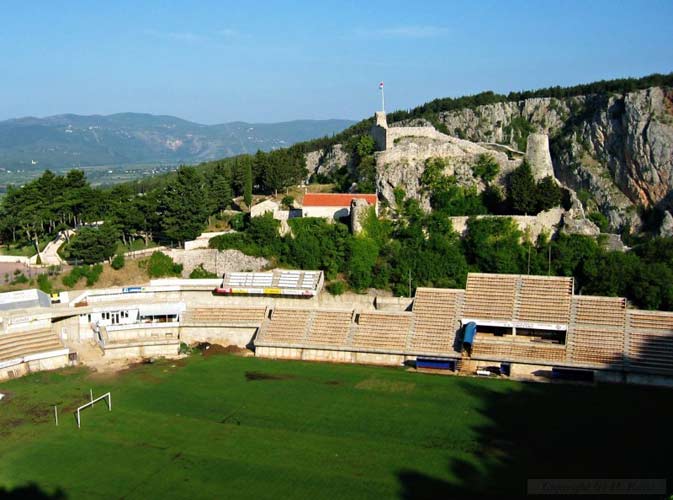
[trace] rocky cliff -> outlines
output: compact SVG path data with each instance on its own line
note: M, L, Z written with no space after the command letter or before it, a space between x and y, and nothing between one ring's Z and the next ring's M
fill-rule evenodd
M577 96L565 99L537 98L516 102L506 102L443 113L438 117L453 135L473 141L505 144L520 150L525 146L527 137L532 131L549 134L555 176L568 186L591 198L597 208L609 218L611 225L617 228L627 225L637 228L639 221L636 210L638 206L671 209L673 205L673 89L655 87L626 94Z
M534 169L553 173L559 181L576 192L589 212L599 211L606 215L613 229L638 229L641 223L638 213L639 207L673 210L673 89L666 87L653 87L642 90L618 94L599 94L561 98L532 98L514 102L503 102L439 113L438 121L445 126L452 137L448 140L397 133L397 127L429 128L430 122L418 118L388 124L389 148L377 155L377 183L382 196L390 202L393 188L399 184L405 187L408 195L417 196L418 181L423 171L425 159L434 155L450 159L451 173L467 183L474 181L468 168L478 154L488 149L501 166L501 173L506 173L516 166L524 155L532 160ZM337 144L328 150L310 154L307 163L310 172L330 172L353 162ZM546 145L537 134L549 135L550 163L546 160Z

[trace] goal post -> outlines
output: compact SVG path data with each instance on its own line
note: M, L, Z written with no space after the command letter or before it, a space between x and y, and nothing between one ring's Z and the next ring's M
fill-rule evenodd
M81 406L76 409L76 419L78 428L82 427L81 426L81 412L82 410L93 406L95 402L97 402L101 400L105 400L107 404L109 412L112 410L111 399L111 393L109 392L94 399L93 398L87 403Z

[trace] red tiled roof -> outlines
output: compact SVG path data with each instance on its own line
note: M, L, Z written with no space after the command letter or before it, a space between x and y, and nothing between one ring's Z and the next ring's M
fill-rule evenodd
M353 199L364 199L371 205L376 205L377 201L377 194L359 194L337 193L306 193L302 202L304 207L310 206L314 207L318 206L341 207L349 207Z

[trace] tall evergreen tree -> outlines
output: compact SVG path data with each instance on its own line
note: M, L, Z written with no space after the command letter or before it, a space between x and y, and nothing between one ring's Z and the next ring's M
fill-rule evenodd
M510 174L508 186L508 193L513 209L517 212L523 214L533 214L537 213L538 200L537 193L537 187L529 164L525 159L520 166Z
M160 198L159 211L161 218L160 224L163 233L167 238L181 243L197 237L203 229L208 215L206 200L206 191L202 177L195 168L182 166L178 170L177 175L165 188Z

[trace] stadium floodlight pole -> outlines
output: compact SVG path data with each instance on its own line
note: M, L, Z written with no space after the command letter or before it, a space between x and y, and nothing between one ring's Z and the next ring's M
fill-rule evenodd
M385 108L384 89L384 83L382 80L379 84L379 88L381 92L382 106L382 112L385 113Z

